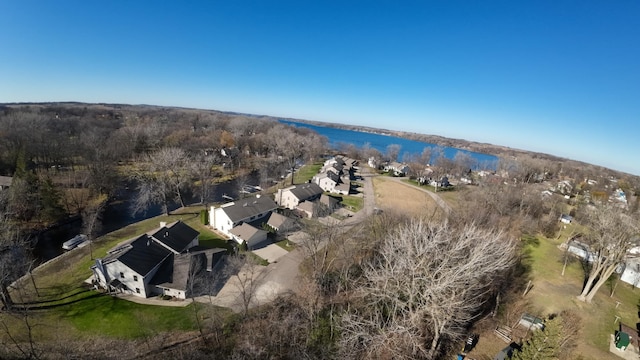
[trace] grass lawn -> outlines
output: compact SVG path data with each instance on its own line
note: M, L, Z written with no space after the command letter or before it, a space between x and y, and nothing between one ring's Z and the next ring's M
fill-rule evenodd
M299 170L295 172L294 179L294 183L297 184L305 183L313 178L313 176L317 175L323 164L324 163L319 162L315 163L302 166Z
M294 249L295 248L295 244L287 239L284 239L274 243L287 251L290 251Z
M614 296L609 296L614 283L606 284L601 288L591 304L583 303L576 298L581 291L585 273L581 264L577 259L570 257L563 276L564 251L558 248L559 244L566 240L566 234L571 233L571 229L563 229L559 238L549 239L541 236L529 241L523 252L523 261L529 268L529 273L533 287L522 300L525 305L525 311L542 318L568 310L580 316L580 332L575 338L576 346L573 353L573 358L600 360L601 359L620 359L608 351L609 336L619 327L616 316L620 317L620 321L634 328L638 321L638 305L640 297L640 291L625 283L619 282L615 289ZM490 342L480 347L478 352L474 351L470 356L480 359L492 359L495 353L506 344L492 334L492 328L490 332L481 337L482 341Z
M86 288L81 284L92 275L90 268L94 262L91 258L91 251L94 258L103 257L107 251L119 243L158 227L161 220L170 223L180 219L200 232L201 246L229 248L226 242L200 223L199 209L187 208L168 216L159 216L130 225L99 238L90 246L73 250L38 268L33 271L33 278L38 290L37 295L29 278L23 279L20 293L13 290L12 295L16 303L29 303L38 310L38 316L44 328L61 327L70 337L103 334L110 337L133 338L167 331L195 329L192 305L185 307L163 307L137 304L114 298Z
M343 206L350 210L354 212L360 211L363 207L364 203L364 201L362 197L354 196L343 195L342 198L342 202Z

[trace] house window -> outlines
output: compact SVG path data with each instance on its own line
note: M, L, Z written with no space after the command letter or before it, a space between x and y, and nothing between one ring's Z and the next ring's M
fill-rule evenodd
M120 277L124 279L125 277L123 272L120 272Z
M140 289L138 288L136 288L136 293L140 294Z
M134 281L138 281L138 278L135 274L133 277Z

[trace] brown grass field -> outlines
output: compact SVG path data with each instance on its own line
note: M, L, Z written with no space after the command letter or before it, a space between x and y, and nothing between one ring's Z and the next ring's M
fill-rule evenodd
M442 213L434 200L426 193L408 184L404 183L394 182L391 178L383 176L377 176L373 178L376 206L385 211L395 211L408 214L414 216L431 216Z

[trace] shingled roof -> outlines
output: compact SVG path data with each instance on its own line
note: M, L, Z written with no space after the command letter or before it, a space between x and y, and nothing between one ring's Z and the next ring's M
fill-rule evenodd
M146 276L149 272L169 256L170 256L172 252L156 242L148 235L144 234L139 237L128 245L124 246L117 252L113 253L114 258L118 260L131 269L142 276Z
M234 227L234 228L230 230L231 233L236 236L243 240L247 241L251 239L254 235L260 232L266 233L266 231L257 228L247 223L243 223L242 225Z
M278 207L274 201L269 197L263 196L242 199L237 201L231 205L223 206L222 209L234 223L250 218L257 215L272 211Z
M300 200L304 200L311 199L320 195L324 192L322 188L318 185L314 183L304 183L306 184L296 185L295 188L290 189L291 193L295 196Z
M162 243L173 250L174 252L179 253L183 252L188 246L199 234L199 232L185 224L181 220L169 225L161 227L159 230L152 234L153 238Z

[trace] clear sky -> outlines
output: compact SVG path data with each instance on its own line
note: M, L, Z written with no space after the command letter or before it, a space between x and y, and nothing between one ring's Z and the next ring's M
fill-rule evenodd
M640 1L562 1L352 1L348 0L288 1L134 1L106 0L58 1L0 0L0 102L72 101L164 105L202 108L371 126L465 139L548 153L640 175Z

